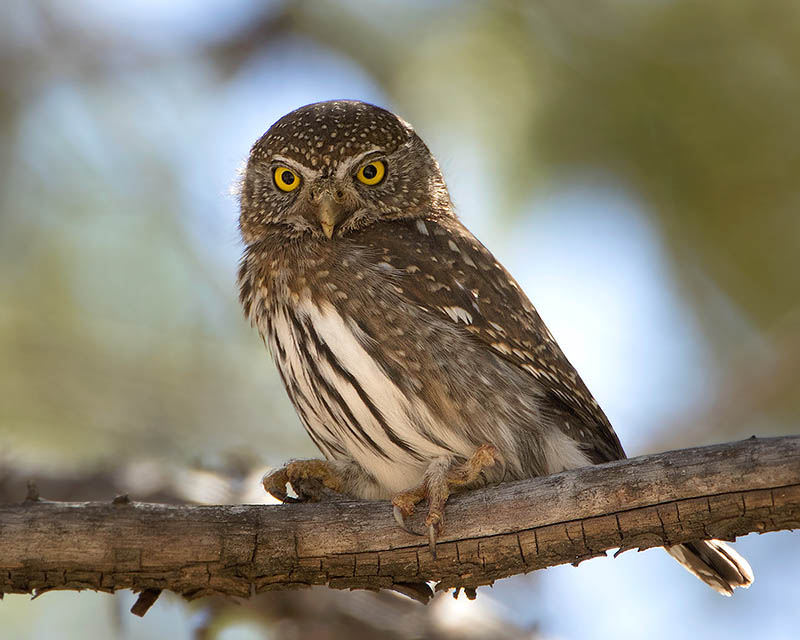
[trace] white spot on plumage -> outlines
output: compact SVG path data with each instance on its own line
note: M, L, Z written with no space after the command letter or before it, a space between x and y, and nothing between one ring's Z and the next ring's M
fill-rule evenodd
M506 333L503 327L500 325L492 321L489 321L488 324L493 327L496 331L503 335Z
M440 307L454 322L462 322L465 324L471 324L473 320L472 316L469 312L462 308L457 306Z
M503 342L492 343L493 348L502 353L510 356L512 352L510 347L507 343Z
M536 367L530 364L522 364L521 367L522 368L538 378L544 375L544 370Z
M417 220L416 225L417 228L420 233L428 237L429 233L429 232L423 220Z

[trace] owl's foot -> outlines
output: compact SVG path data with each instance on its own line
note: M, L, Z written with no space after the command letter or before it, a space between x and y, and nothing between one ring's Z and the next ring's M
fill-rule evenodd
M267 492L279 500L286 503L292 502L319 501L325 494L326 489L339 493L345 493L345 483L337 468L328 461L313 459L291 461L279 469L265 475L262 479L262 484ZM296 498L287 495L287 483L291 485L298 497Z
M406 531L415 535L424 535L413 531L407 526L405 519L414 513L415 507L418 503L427 498L429 506L425 524L432 556L436 556L436 540L443 526L445 503L453 491L475 481L484 469L502 461L502 457L494 446L486 444L480 446L465 463L454 463L448 458L444 457L435 459L426 470L421 484L406 491L396 494L392 500L394 517L400 527Z

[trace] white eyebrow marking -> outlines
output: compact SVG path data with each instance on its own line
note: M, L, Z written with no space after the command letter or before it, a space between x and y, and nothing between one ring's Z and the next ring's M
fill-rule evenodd
M339 164L334 175L335 178L340 180L350 174L353 170L355 168L360 166L364 159L366 157L377 152L384 152L380 147L373 147L355 157L349 161L344 161Z
M318 178L322 173L321 169L318 170L312 169L293 160L280 155L275 155L272 159L273 163L279 163L291 168L301 175L304 179L311 180Z

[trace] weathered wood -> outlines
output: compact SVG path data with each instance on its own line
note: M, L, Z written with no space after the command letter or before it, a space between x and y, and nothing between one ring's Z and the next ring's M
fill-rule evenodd
M192 598L219 593L247 598L251 593L326 584L335 588L393 588L424 599L424 581L437 581L439 588L480 586L506 576L563 563L576 563L614 548L647 548L712 537L730 539L749 533L800 528L800 436L759 439L652 455L479 490L452 497L447 508L447 520L434 561L424 541L398 529L387 502L349 501L296 505L182 506L128 502L121 498L105 503L64 503L43 501L33 496L19 505L0 505L0 593L39 593L54 589L93 589L107 591L128 588L155 594L164 588Z

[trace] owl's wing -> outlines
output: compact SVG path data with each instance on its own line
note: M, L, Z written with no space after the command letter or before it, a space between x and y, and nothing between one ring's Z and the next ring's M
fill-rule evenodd
M414 246L411 253L415 257L413 264L405 266L423 286L406 288L405 293L413 298L417 304L457 324L502 358L529 373L546 393L549 411L575 423L575 417L589 433L582 442L593 462L597 463L626 457L624 451L608 419L556 342L530 301L513 278L485 247L455 218L435 221L413 221L409 223ZM409 236L403 233L403 238L397 237L397 243L409 242ZM395 254L410 254L406 251L399 251Z

